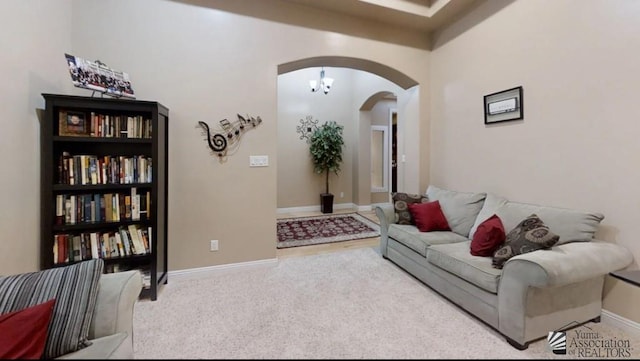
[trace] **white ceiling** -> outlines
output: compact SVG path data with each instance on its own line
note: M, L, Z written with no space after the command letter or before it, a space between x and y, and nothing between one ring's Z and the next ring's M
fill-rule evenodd
M433 31L450 23L461 13L470 8L477 0L284 0L288 2L369 20L394 26L416 30L427 35Z
M244 0L240 1L222 0L171 0L193 5L212 8L267 20L316 29L341 33L430 50L432 40L438 31L485 2L499 0ZM507 4L510 0L501 0L500 4Z

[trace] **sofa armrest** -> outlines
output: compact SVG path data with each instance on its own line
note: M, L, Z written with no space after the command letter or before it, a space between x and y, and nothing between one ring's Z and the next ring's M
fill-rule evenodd
M586 242L573 242L553 247L552 249L527 253L513 257L506 262L503 271L503 276L509 273L516 264L523 262L531 263L539 267L538 278L530 278L531 286L559 286L584 281L599 276L603 276L611 272L625 268L632 263L633 257L630 251L619 245L598 240L593 240Z
M89 339L93 339L115 334L119 332L126 332L132 340L133 328L133 313L134 305L138 299L142 289L142 277L140 271L136 270L122 272L103 274L100 279L97 299L94 313L92 319L89 335Z
M388 231L390 224L395 223L395 214L394 207L392 203L387 203L383 204L380 204L375 207L375 211L376 215L379 220L380 224L380 250L383 257L387 256Z
M388 229L389 225L395 222L395 212L393 204L389 203L381 204L376 205L375 210L376 215L379 219L381 228Z
M587 242L574 242L556 246L548 250L540 250L516 256L508 260L503 267L498 290L499 331L517 343L523 345L551 330L563 327L572 322L582 322L599 315L605 274L624 268L631 264L633 258L630 251L618 245L596 240Z

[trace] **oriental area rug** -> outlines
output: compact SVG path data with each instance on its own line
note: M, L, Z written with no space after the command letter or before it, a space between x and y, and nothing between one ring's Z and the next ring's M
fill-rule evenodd
M375 237L380 236L379 227L376 223L357 213L348 213L344 214L334 214L317 216L277 219L277 235L278 237L277 248L285 248L335 242Z

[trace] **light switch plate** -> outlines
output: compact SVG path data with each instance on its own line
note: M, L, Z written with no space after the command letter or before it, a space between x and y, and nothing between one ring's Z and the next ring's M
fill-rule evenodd
M259 155L253 156L254 155L250 156L250 167L264 167L268 166L268 156L266 155Z

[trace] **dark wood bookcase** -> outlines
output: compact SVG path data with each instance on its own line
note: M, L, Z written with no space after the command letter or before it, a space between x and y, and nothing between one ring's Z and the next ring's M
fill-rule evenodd
M87 97L51 94L42 94L46 103L44 117L41 122L41 251L40 258L41 270L58 267L93 258L103 258L106 272L116 272L131 269L140 269L144 279L144 287L141 296L156 300L159 286L167 283L168 135L168 108L157 102L118 98Z

